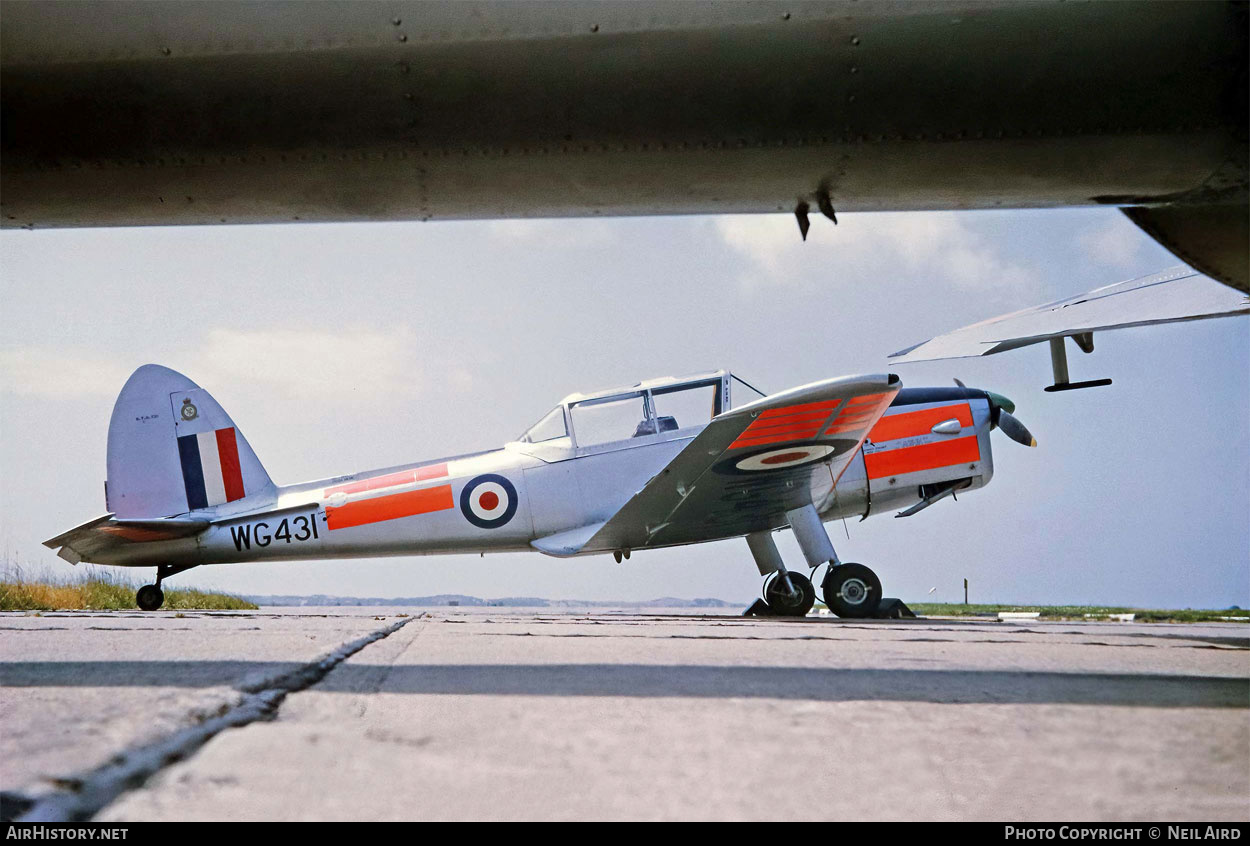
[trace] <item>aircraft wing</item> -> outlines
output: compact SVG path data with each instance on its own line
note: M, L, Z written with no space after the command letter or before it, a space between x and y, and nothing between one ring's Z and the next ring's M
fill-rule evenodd
M830 489L854 456L868 432L892 402L902 384L896 375L871 375L826 380L779 393L719 415L597 531L578 543L562 543L558 554L665 546L692 542L726 534L742 534L786 525L785 511L813 502L813 489Z
M45 546L51 549L59 549L58 555L71 563L93 557L103 550L126 544L168 540L191 536L205 530L209 525L208 519L167 518L144 520L118 520L111 514L106 514L44 542Z
M1233 2L898 2L894 0L763 2L428 0L124 0L4 0L0 44L4 132L0 132L0 228L751 213L790 212L806 234L809 215L864 211L1115 205L1162 246L1231 285L1247 290L1246 5Z
M989 355L1068 336L1076 336L1082 347L1092 349L1092 341L1087 336L1095 332L1167 323L1250 314L1250 300L1245 293L1231 289L1187 267L1178 266L1159 273L1111 285L1068 298L997 317L956 330L892 354L890 358L899 363Z

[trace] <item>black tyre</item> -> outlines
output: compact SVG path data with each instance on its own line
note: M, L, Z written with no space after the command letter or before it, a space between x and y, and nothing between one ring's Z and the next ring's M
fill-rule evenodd
M862 618L874 616L881 599L881 584L877 576L869 567L856 563L845 563L830 568L822 584L822 594L825 602L832 612L843 618Z
M136 601L139 608L146 611L153 611L158 609L162 606L164 599L163 591L156 585L145 585L138 590L136 596Z
M815 589L806 575L793 571L786 571L793 593L787 592L780 573L773 573L765 583L764 596L772 615L801 617L806 615L812 608L816 599Z

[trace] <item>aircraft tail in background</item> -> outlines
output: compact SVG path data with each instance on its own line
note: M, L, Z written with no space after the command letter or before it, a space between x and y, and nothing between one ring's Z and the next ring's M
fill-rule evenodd
M277 495L275 486L238 427L213 397L182 374L158 365L145 365L136 370L126 382L114 406L108 433L106 499L108 510L120 519L153 519L212 509L245 499L258 504Z

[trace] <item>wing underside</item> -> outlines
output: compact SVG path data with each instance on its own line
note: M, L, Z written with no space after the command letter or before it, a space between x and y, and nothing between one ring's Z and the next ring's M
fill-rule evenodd
M1062 300L997 317L956 330L892 354L890 358L899 363L990 355L1073 335L1087 347L1092 348L1092 334L1109 330L1250 314L1250 301L1246 294L1230 288L1186 267L1175 267L1160 273L1108 286Z

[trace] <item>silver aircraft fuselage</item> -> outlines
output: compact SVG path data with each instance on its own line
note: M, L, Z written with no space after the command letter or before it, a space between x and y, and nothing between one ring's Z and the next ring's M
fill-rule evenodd
M279 487L273 500L258 510L247 499L211 509L214 519L197 535L170 540L119 545L83 560L119 566L181 566L274 560L378 557L408 555L534 551L556 556L621 552L622 545L609 541L569 549L560 539L582 527L603 525L679 455L708 425L701 423L589 446L569 437L540 443L512 442L500 449ZM821 520L882 515L918 505L933 489L958 482L957 491L980 489L993 478L990 405L982 391L957 388L903 390L839 475L819 471L802 477L801 500L814 506ZM744 506L730 522L708 520L652 543L622 546L625 551L719 540L786 526L784 511ZM941 419L956 424L951 432L931 428ZM802 446L783 446L772 453L799 450ZM728 392L728 375L718 377Z

